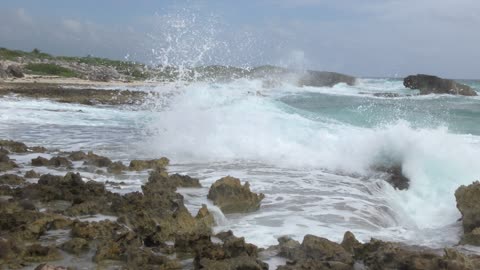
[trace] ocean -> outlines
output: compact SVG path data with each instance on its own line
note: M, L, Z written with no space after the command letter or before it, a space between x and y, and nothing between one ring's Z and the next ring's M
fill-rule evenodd
M156 92L143 105L105 106L87 106L11 96L0 99L0 133L10 139L63 150L92 150L115 160L126 161L133 159L167 157L172 161L168 171L186 174L200 179L203 189L180 189L186 204L193 213L205 203L214 212L217 224L215 231L230 230L254 244L264 247L277 243L277 238L286 235L300 241L305 234L313 234L340 242L345 231L352 231L361 242L374 238L436 248L456 245L462 234L461 215L456 206L454 192L460 186L480 179L480 98L444 95L417 96L414 90L404 89L401 79L362 78L353 86L339 84L333 87L298 87L290 84L266 85L260 80L239 79L232 82L160 83L155 87L139 87L135 90ZM227 174L249 182L253 191L266 194L260 210L254 213L223 215L206 197L210 184ZM128 184L117 192L137 191L147 178L145 174L131 172L119 177L82 172L82 176L99 181L123 181ZM389 176L372 169L376 167L401 165L410 182L409 190L396 190L384 180ZM381 97L374 93L395 92L399 97ZM462 81L480 91L479 81ZM37 157L26 154L25 160Z

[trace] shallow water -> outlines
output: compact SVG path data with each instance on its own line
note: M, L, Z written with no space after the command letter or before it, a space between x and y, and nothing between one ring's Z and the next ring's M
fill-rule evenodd
M261 81L240 80L232 83L197 83L180 87L158 86L153 90L160 94L160 98L152 98L142 107L93 107L11 97L0 99L0 134L4 137L63 150L91 150L117 160L166 156L171 159L170 171L188 174L201 180L203 189L180 189L192 213L206 203L215 214L218 225L216 230L230 229L250 242L263 246L274 244L279 236L288 235L298 240L309 233L340 241L345 231L350 230L364 242L372 237L434 247L455 246L461 234L460 214L455 205L454 191L459 185L468 184L480 178L480 101L479 97L434 96L406 96L416 92L403 88L401 81L390 79L361 79L357 86L338 85L332 88L297 87L286 84L273 88L263 88ZM228 174L250 182L252 190L267 195L259 211L248 214L224 215L206 199L208 188L214 181ZM373 165L402 164L404 174L412 180L408 191L396 191L382 180L387 176L370 171ZM129 185L117 192L136 190L146 178L145 174L130 173L117 179L82 172L85 177L104 182L108 180L124 181ZM373 97L378 92L392 92L400 94L400 98ZM32 156L14 156L27 162Z

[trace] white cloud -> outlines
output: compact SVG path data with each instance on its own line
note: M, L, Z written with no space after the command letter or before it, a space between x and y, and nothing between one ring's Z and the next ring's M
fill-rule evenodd
M64 28L68 31L72 32L76 34L81 33L83 29L82 23L78 21L71 19L64 19L62 23Z

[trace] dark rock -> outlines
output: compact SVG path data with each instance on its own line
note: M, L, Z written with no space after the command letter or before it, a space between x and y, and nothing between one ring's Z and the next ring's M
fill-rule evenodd
M88 251L89 247L89 245L88 241L82 238L72 238L66 242L61 245L61 249L68 252L72 254L76 254L77 255L82 253L83 252Z
M473 96L477 96L477 93L470 87L466 85L458 83L452 80L444 79L435 76L420 74L416 75L412 75L405 78L403 83L405 87L412 89L416 89L420 90L420 95L435 94L449 94L456 95Z
M27 171L24 176L26 178L39 178L40 176L40 174L39 174L33 170L29 170L31 171Z
M24 153L28 151L28 147L23 143L22 142L18 142L11 140L0 140L0 146L12 152L20 153Z
M15 168L18 168L18 165L9 158L9 156L3 153L0 153L0 172L11 170Z
M403 170L401 165L394 165L392 166L381 166L373 167L373 170L384 173L388 174L386 180L386 181L392 185L395 189L404 190L408 189L410 184L410 179L405 176L404 175L402 171Z
M468 186L463 185L456 190L455 195L457 203L457 207L462 214L462 219L464 231L465 234L469 234L477 228L480 228L480 182L477 181Z
M6 70L7 73L16 78L23 78L24 76L23 72L20 66L16 65L9 65Z
M355 249L359 248L362 244L358 241L354 235L354 234L349 231L347 231L344 235L343 242L342 240L341 246L348 252L352 254L354 254Z
M194 178L191 177L187 175L174 174L169 176L170 180L174 182L177 187L190 187L199 188L202 186L201 185L198 179Z
M224 213L238 213L255 211L259 209L261 200L264 198L264 194L257 194L250 191L249 183L247 182L242 186L239 179L228 176L216 181L210 188L208 195L208 199L212 200Z
M67 158L61 157L54 157L49 160L48 165L55 167L71 167L72 165L72 164ZM32 161L33 163L33 160Z
M24 256L25 261L32 262L53 261L61 259L62 257L60 253L57 249L53 247L43 246L39 244L34 244L32 245L27 247L23 256Z
M169 160L167 158L163 157L159 159L149 160L133 160L130 162L129 169L135 171L140 171L150 169L164 169L169 164Z
M87 154L82 151L75 151L77 152L72 152L68 157L73 161L78 161L87 159Z
M34 166L48 166L49 164L49 160L43 157L39 156L36 158L31 160L31 165Z
M88 152L85 163L87 165L91 165L99 167L109 167L112 163L112 162L109 158L102 156L97 155L92 152Z
M335 85L340 83L344 83L348 85L354 85L356 81L355 77L338 73L333 72L313 71L308 71L303 74L299 80L298 84L301 86L325 87L331 87Z
M0 184L13 185L20 185L25 183L25 179L21 177L14 174L5 174L0 176Z
M109 165L107 170L108 170L109 173L117 174L121 174L124 171L129 169L120 161L116 161L118 162L114 162Z

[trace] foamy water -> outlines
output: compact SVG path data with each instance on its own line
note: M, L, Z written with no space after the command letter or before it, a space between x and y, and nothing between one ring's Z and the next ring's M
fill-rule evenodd
M455 207L454 189L480 178L480 99L467 97L437 96L408 97L413 91L404 89L399 80L363 79L355 86L338 85L332 88L297 87L285 84L272 88L262 88L262 81L240 80L230 83L196 83L180 87L159 86L154 89L160 97L150 99L144 107L92 107L10 97L0 100L0 131L4 137L64 150L93 150L117 160L165 156L173 160L169 171L185 173L201 179L203 189L182 189L187 205L194 212L205 202L216 216L218 230L232 229L235 233L260 246L274 245L279 236L288 235L300 240L308 233L339 241L346 230L353 231L363 242L372 237L434 247L450 246L457 243L461 234L460 214ZM265 193L266 197L259 211L247 214L224 215L205 198L213 181L230 174L250 183L253 191ZM383 180L386 176L372 171L371 166L402 164L404 174L412 180L409 190L397 191ZM131 174L123 177L133 190L138 189L146 175ZM400 98L379 98L371 95L380 92L393 92L404 96ZM95 180L107 181L109 177L103 176Z

